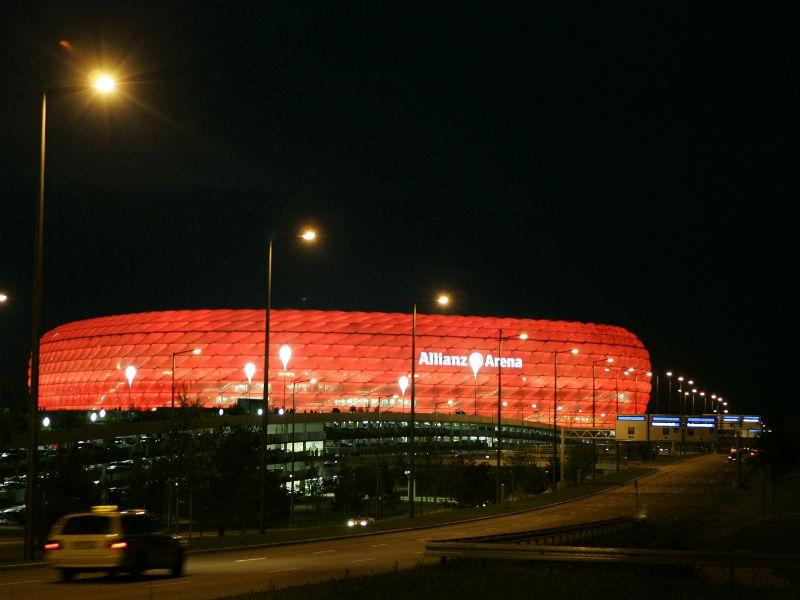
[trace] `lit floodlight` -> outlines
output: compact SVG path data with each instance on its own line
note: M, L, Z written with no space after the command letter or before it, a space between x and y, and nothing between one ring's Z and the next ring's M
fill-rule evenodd
M100 418L105 418L107 413L106 413L105 409L101 409L98 414Z
M244 371L246 376L248 380L248 386L250 386L252 378L256 371L256 367L254 363L248 361L244 367Z
M398 382L399 388L400 386L401 394L404 396L409 383L409 380L407 376L404 375L399 378Z
M201 354L201 350L200 348L196 348L192 350L192 354L197 355Z
M579 354L579 350L578 348L574 348L569 351L572 355L576 355Z
M315 240L317 235L315 231L311 229L307 229L302 233L301 237L306 241L313 241Z
M450 300L448 295L446 294L440 294L437 299L437 303L441 305L448 305Z
M263 410L262 408L258 408L257 413L258 416L262 416L263 414Z
M473 373L474 377L477 378L478 371L483 365L484 360L482 354L478 352L473 352L468 356L468 361Z
M8 298L7 294L3 293L0 293L0 303L5 303L8 299Z
M94 423L98 419L97 414L96 412L92 412L90 415L90 421Z
M218 411L219 416L223 416L224 415L224 411L221 407Z
M133 365L129 365L125 370L125 375L130 387L132 387L132 384L137 372L137 368Z
M42 420L42 426L46 428L50 426L51 422L51 421L49 417L45 416Z
M524 341L528 339L529 336L528 336L527 332L523 332L518 335L519 339Z
M287 369L288 363L292 355L292 348L287 344L285 344L279 348L279 357L283 365L284 371Z

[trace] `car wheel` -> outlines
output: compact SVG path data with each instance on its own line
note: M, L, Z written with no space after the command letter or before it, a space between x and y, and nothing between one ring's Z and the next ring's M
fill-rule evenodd
M130 570L130 572L133 577L137 577L141 576L143 572L147 567L147 558L146 553L142 552L137 554L135 559Z
M60 570L61 580L64 581L70 581L74 578L75 570L67 568L63 568Z
M184 555L182 551L178 550L174 561L170 569L172 577L179 577L183 574L184 560Z

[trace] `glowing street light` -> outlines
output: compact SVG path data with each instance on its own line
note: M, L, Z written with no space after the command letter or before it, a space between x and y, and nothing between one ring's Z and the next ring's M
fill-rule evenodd
M578 348L573 348L567 351L553 351L554 382L553 415L553 445L552 468L552 480L553 492L557 492L557 475L556 471L557 453L557 413L560 407L557 404L557 391L558 365L557 358L559 354L567 354L576 355L580 352Z
M175 404L175 378L176 360L176 356L180 355L189 354L197 355L201 354L201 348L195 348L182 351L172 353L171 358L171 410L175 411L174 410Z
M25 537L24 552L28 560L34 560L34 524L37 471L38 415L40 346L42 322L44 219L46 159L46 132L47 94L61 91L86 89L90 85L97 82L97 78L88 84L56 88L44 88L41 93L40 141L40 153L34 251L34 278L32 298L32 328L28 451L26 485ZM99 93L106 94L111 92L114 86L109 86L109 76L100 86L95 88Z
M416 374L416 332L417 310L417 303L414 303L412 310L412 336L411 359L411 377L410 379L411 391L409 429L409 452L410 456L409 493L409 518L414 518L414 495L415 473L415 451L414 447L415 437L415 410L416 406L415 402L416 398L415 394ZM436 301L439 305L444 306L449 304L451 298L446 294L442 293L437 297Z
M262 535L265 531L265 510L267 462L267 436L269 408L270 336L271 312L273 245L274 241L284 239L270 234L268 241L266 295L264 343L264 364L263 405L260 438L260 446L259 451L260 461L259 530ZM317 232L311 229L306 229L297 237L307 242L314 242L317 237Z
M525 331L516 335L504 337L502 328L498 332L498 353L497 360L498 376L497 429L496 478L496 503L499 504L501 500L501 459L502 407L506 404L502 402L502 343L506 340L517 339L524 341L528 339L528 335Z
M114 91L116 87L116 83L113 77L104 73L97 72L93 74L92 81L92 86L98 91L102 93L107 94Z

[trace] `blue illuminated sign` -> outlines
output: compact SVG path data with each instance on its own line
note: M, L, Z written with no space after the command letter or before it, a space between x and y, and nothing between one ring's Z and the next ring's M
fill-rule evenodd
M746 423L760 423L760 417L758 416L747 415L743 417L743 421Z
M725 415L727 416L723 416L723 421L727 423L738 423L740 418L738 415Z
M679 427L680 425L680 416L651 416L651 425L653 426L670 427L668 426Z
M645 416L623 415L619 416L617 416L617 420L620 421L645 421Z
M714 428L716 425L716 419L713 417L687 417L687 427L698 428Z

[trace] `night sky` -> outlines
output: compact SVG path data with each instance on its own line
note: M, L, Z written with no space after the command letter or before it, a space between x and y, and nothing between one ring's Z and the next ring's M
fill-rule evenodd
M317 224L323 238L314 249L286 240L274 246L273 307L411 312L411 305L448 290L457 314L558 319L621 325L638 335L650 352L654 368L693 376L701 389L727 396L735 412L770 413L793 402L792 342L795 318L798 83L797 9L768 5L700 7L669 2L631 5L539 3L159 2L0 2L0 286L11 298L0 309L0 406L23 407L31 322L31 292L41 90L81 82L99 64L121 77L120 94L103 100L84 90L48 96L44 330L81 318L128 312L185 308L264 307L266 241L270 231L291 236L301 225Z

